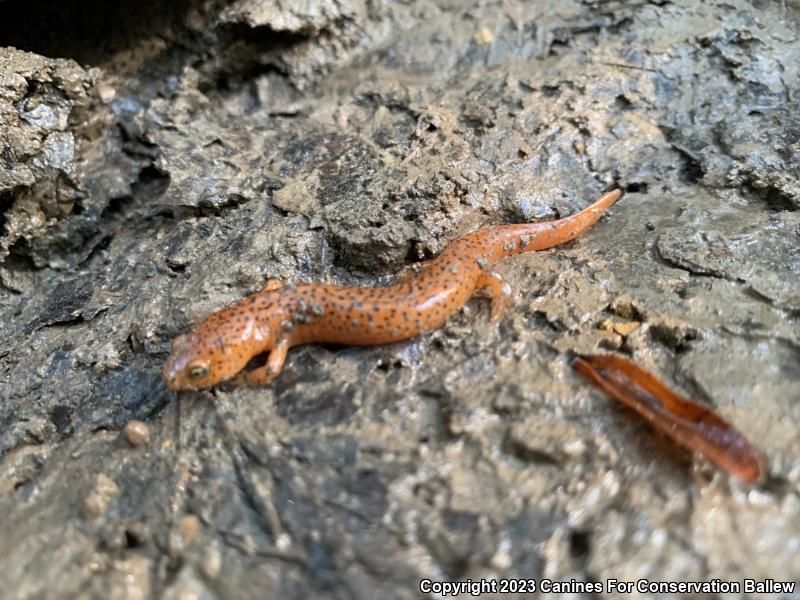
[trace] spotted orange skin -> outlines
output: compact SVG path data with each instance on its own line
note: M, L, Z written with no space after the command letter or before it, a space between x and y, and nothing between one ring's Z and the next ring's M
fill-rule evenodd
M177 338L162 373L165 384L175 390L203 389L238 376L247 383L262 384L278 376L288 347L315 342L355 345L373 345L397 342L440 327L450 315L462 307L478 288L487 288L493 301L493 318L510 295L510 288L490 268L500 259L524 252L546 249L574 239L594 224L608 207L621 198L622 190L613 190L579 213L556 221L491 227L467 234L454 241L439 257L425 263L416 275L384 288L347 287L323 284L306 284L290 287L270 285L211 315L187 334ZM251 359L263 353L269 353L268 364L253 371L243 371Z

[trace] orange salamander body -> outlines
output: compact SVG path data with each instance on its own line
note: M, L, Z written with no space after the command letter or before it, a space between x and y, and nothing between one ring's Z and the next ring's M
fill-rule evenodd
M164 382L173 390L189 390L206 388L234 377L251 385L265 384L281 372L289 347L315 342L355 345L373 345L397 342L440 327L450 315L462 307L477 289L486 289L492 301L491 318L496 319L509 303L512 288L491 268L498 260L520 253L546 249L574 239L594 224L607 209L622 196L622 190L613 190L577 214L554 221L491 227L466 234L455 241L438 257L423 263L420 273L383 288L347 287L323 284L307 284L283 287L273 280L260 290L211 315L186 334L176 338L162 372ZM251 370L245 370L252 358L268 352L266 364Z

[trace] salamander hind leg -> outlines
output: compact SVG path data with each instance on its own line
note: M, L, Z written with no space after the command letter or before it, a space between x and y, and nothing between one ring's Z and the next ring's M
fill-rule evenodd
M264 385L276 377L281 371L284 365L289 347L288 341L284 339L279 341L279 343L271 350L266 364L251 371L241 373L237 379L251 386L260 386Z
M512 291L511 287L500 274L494 271L489 271L481 274L476 287L485 291L491 302L491 320L496 320L503 314L510 304Z

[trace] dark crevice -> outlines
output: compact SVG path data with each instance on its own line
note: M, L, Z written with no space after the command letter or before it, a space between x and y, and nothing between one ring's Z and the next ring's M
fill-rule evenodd
M526 463L532 463L540 465L558 466L562 464L558 459L545 451L530 447L508 436L503 445L506 453Z
M127 205L131 203L133 199L131 196L122 196L111 198L103 209L98 220L103 221L111 220L124 214Z
M0 193L0 238L6 233L5 229L6 221L5 213L12 207L15 197L15 195L10 191L7 191Z
M633 105L631 101L623 94L618 94L615 98L614 102L616 107L621 111L627 111L632 109Z
M126 548L131 549L139 548L145 544L146 538L141 532L126 528L124 532L125 538Z
M639 193L646 194L648 191L648 184L643 182L632 182L623 187L626 193Z
M108 57L134 47L154 36L170 37L184 25L186 15L193 11L202 10L203 0L177 0L173 2L143 2L136 0L120 0L116 2L101 0L62 0L55 2L44 0L0 0L0 38L3 46L12 46L46 56L72 58L81 64L97 65L105 62Z
M170 179L169 175L163 172L151 164L141 170L136 181L132 185L132 195L134 198L139 197L145 197L149 199L159 198L165 193L169 185Z
M157 418L170 403L172 400L172 395L169 393L162 393L158 400L149 412L145 416L145 421L151 421Z
M562 324L554 322L548 319L546 313L539 311L534 311L532 315L527 319L527 323L530 329L554 333L562 332L566 329Z
M110 246L114 236L112 234L108 234L99 238L99 240L95 242L85 259L81 260L78 264L83 264L90 263L105 250Z
M70 214L75 215L82 215L85 209L80 199L78 199L73 205Z
M205 217L222 218L242 205L248 202L248 198L238 194L230 194L226 199L224 204L212 204L201 200L198 206L185 205L171 206L162 206L152 213L151 216L159 215L169 217L177 221ZM274 215L286 216L290 213L272 205L268 210Z
M569 550L572 557L579 558L587 556L591 548L591 535L589 532L572 530L569 535Z
M61 320L56 321L42 324L39 328L43 329L46 328L68 328L85 323L86 322L82 315L79 315L74 318Z
M705 170L700 161L684 152L681 152L683 159L679 175L683 182L691 184L697 184L705 175Z
M627 16L620 19L608 27L608 31L611 33L618 34L625 31L631 27L634 23L632 18ZM668 2L663 3L667 4Z
M173 273L178 274L182 274L186 272L187 265L183 264L172 263L168 259L166 265Z
M545 84L541 86L540 90L544 98L550 98L557 97L560 93L560 85L549 85ZM534 90L537 88L532 88L530 89Z
M9 254L5 261L5 267L11 271L31 271L38 270L31 256L31 252L30 243L24 238L19 238L9 247Z
M265 366L269 357L270 352L263 352L252 357L244 367L243 372L248 372Z
M312 34L276 31L266 26L256 27L245 24L228 24L219 28L218 59L210 63L199 86L200 91L209 96L224 94L229 91L240 89L242 85L247 85L264 76L269 77L273 84L284 81L284 93L290 95L299 94L288 81L288 69L282 57L293 48L308 42ZM325 35L324 31L316 35Z
M247 48L235 52L236 58L228 58L222 65L216 65L217 70L210 73L207 78L199 83L198 87L207 97L216 98L231 93L239 93L243 87L250 90L252 101L251 109L257 108L259 104L258 92L256 82L263 78L268 79L270 95L279 94L284 101L280 104L284 106L298 100L303 96L290 82L286 69L271 63L264 64L257 49ZM268 110L268 115L276 117L296 117L301 113L296 110Z
M765 203L769 212L793 212L800 209L800 202L775 187L770 186L758 189L751 186L749 191Z
M691 349L691 342L698 339L698 331L691 329L684 329L667 325L660 323L652 323L648 331L652 340L670 349L677 354L683 353Z
M68 405L56 405L50 412L50 420L56 428L57 433L63 434L67 428L71 425L74 414L74 408Z

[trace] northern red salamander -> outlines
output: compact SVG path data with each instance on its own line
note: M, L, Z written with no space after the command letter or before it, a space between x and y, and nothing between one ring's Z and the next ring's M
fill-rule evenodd
M304 284L290 287L271 281L260 290L212 314L186 334L176 338L162 372L164 382L175 391L206 388L235 377L253 385L265 384L281 372L289 347L315 342L361 345L385 344L400 341L440 327L450 315L462 307L477 289L486 289L491 299L491 318L496 319L508 304L512 289L491 267L500 259L524 252L546 249L574 239L592 226L609 207L621 197L622 190L614 190L576 214L555 221L490 227L466 234L455 241L438 257L422 264L419 273L384 288L348 287L324 284ZM244 370L252 358L268 352L266 364L251 370Z

